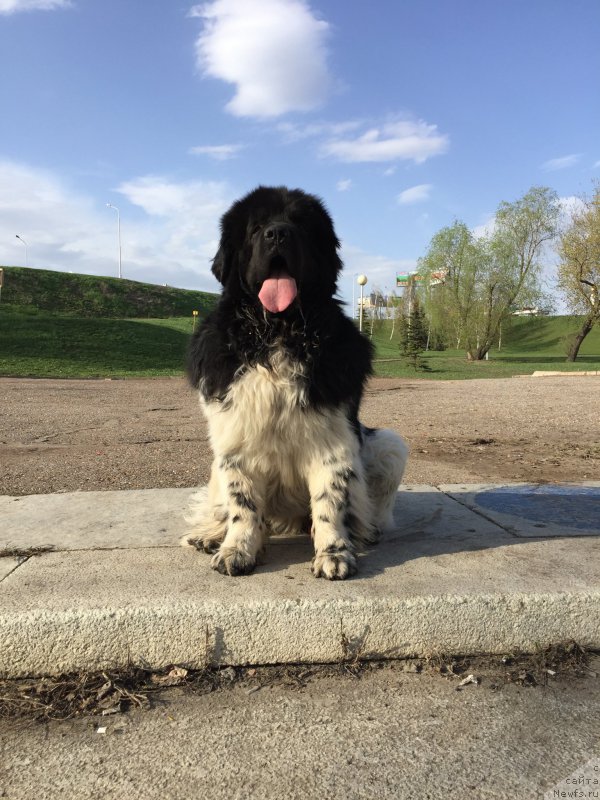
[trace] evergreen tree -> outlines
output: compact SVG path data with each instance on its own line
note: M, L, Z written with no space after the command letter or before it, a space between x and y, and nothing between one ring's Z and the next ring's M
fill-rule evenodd
M422 355L427 345L428 323L421 305L415 296L413 303L410 316L404 315L400 318L399 331L400 351L403 358L407 364L417 370L429 371L431 368Z

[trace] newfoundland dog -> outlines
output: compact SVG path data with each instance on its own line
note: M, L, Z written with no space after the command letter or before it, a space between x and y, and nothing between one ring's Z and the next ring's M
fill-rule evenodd
M404 441L392 431L367 428L359 422L358 413L365 383L371 373L372 344L344 314L334 295L342 264L338 253L339 243L330 216L319 199L298 189L259 187L233 205L221 220L221 241L211 269L224 288L217 306L191 338L188 368L191 383L199 389L202 410L207 418L214 457L208 490L198 494L188 521L194 526L182 542L212 554L211 566L226 576L251 573L269 535L311 532L315 553L311 568L315 576L342 580L357 571L357 552L376 540L380 531L393 524L392 511L408 453Z

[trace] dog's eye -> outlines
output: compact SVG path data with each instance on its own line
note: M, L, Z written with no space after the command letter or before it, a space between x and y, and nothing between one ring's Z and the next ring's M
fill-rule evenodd
M255 224L251 229L250 233L251 237L256 235L261 231L262 227L260 224Z

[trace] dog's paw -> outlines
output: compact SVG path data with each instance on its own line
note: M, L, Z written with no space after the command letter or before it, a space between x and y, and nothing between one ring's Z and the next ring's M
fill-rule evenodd
M246 575L251 573L255 568L257 560L249 554L237 549L230 547L220 547L211 560L211 567L223 575L233 576Z
M330 580L342 580L356 573L357 569L357 563L355 555L347 548L333 551L329 548L316 554L313 560L312 567L312 571L315 577L324 577Z
M193 547L198 550L208 554L214 554L219 549L222 539L220 538L203 537L195 535L186 535L181 540L181 545Z

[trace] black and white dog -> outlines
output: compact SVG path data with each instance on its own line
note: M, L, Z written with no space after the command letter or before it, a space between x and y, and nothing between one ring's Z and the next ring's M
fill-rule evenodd
M221 220L221 241L211 269L224 288L218 304L191 339L188 368L192 384L200 389L200 403L208 422L214 457L208 491L199 494L189 520L193 527L182 542L213 554L211 567L228 576L251 573L269 534L311 532L316 550L312 565L313 575L342 580L357 570L356 552L376 540L380 530L392 525L392 510L408 454L404 441L392 431L365 428L357 418L364 385L371 372L372 345L343 313L334 295L342 264L338 254L339 243L329 214L318 199L297 189L259 187L231 207Z

